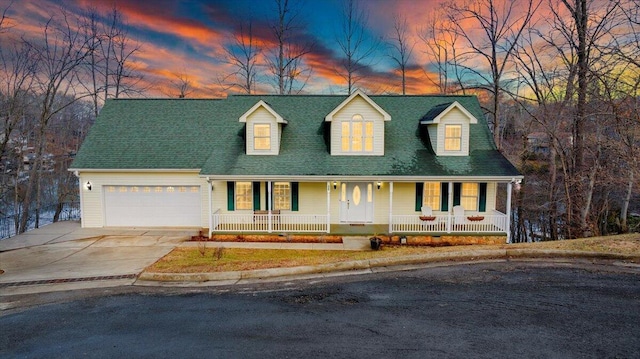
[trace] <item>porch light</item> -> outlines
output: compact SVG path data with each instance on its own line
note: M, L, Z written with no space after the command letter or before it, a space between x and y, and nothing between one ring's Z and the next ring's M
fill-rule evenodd
M518 191L521 189L521 185L522 181L521 179L512 179L511 183L514 184L514 188L517 192Z
M84 188L89 191L91 191L92 187L92 185L90 181L88 181L85 185L84 183Z
M337 189L337 183L335 180L333 183L333 188L334 190Z
M377 189L379 190L381 187L381 183L379 180L377 183Z

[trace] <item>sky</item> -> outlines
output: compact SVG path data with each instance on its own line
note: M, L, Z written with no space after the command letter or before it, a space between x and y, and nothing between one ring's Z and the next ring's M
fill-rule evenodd
M239 24L250 20L257 38L266 45L266 53L273 49L273 43L268 40L269 26L276 12L275 0L26 0L17 0L12 3L7 14L14 33L27 37L42 36L41 27L61 3L71 13L80 15L91 6L106 12L115 4L124 17L130 36L138 41L141 47L132 62L144 75L145 81L150 87L146 95L153 97L174 96L176 91L171 84L177 82L179 75L188 78L191 84L190 97L220 97L239 90L221 86L222 78L234 69L224 61L224 48L232 43ZM389 54L388 42L393 31L395 16L404 16L408 22L410 44L415 44L407 72L407 94L433 93L436 89L429 80L429 60L417 35L441 0L364 0L359 3L369 18L365 33L368 42L380 42L365 65L363 78L355 85L370 93L400 93L401 77ZM338 45L344 0L301 0L296 2L299 13L298 18L304 29L295 40L314 43L313 49L305 58L305 64L310 70L303 93L334 94L346 93L346 82L337 72L339 62L343 55ZM264 76L259 79L258 93L275 93L272 77ZM258 62L264 71L266 64L263 58ZM3 9L11 0L0 0Z

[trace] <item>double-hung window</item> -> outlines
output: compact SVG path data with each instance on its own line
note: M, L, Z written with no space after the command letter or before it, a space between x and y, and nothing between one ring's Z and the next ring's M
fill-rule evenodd
M460 151L462 148L462 125L445 125L445 134L444 147L445 151Z
M342 122L341 126L341 147L343 152L373 152L373 134L374 130L372 121L366 121L361 115L357 114L352 116L351 120Z
M288 182L273 182L273 210L291 210L291 184Z
M460 203L465 210L474 211L478 210L478 206L479 188L478 183L461 183L461 192Z
M423 205L431 207L432 210L440 210L441 196L441 186L440 182L425 182L423 189Z
M235 210L253 210L253 203L252 182L235 182Z
M254 150L271 150L271 125L267 123L268 124L254 124L253 135L254 133Z

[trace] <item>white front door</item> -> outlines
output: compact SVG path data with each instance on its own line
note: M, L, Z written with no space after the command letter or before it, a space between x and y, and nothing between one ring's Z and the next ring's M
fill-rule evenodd
M372 183L357 182L341 183L341 217L341 222L358 223L372 222L373 218L373 198Z

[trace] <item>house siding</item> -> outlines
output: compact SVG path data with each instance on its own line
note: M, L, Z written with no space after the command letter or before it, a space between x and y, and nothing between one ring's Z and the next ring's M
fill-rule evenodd
M201 226L204 228L208 227L208 203L207 184L206 180L198 177L196 173L175 172L157 173L132 173L120 172L116 173L94 172L81 172L79 177L80 189L82 192L82 227L87 228L95 228L104 227L105 221L104 187L112 185L117 186L200 186L201 208ZM91 191L85 190L83 184L91 181L92 187Z
M280 127L276 120L275 116L271 114L268 110L263 107L259 107L254 112L247 116L246 125L246 142L247 154L252 155L279 155L279 143ZM254 124L270 124L271 150L254 150Z
M384 119L383 115L360 96L356 96L333 116L331 124L331 155L351 155L374 156L380 156L384 155ZM351 120L352 116L356 114L361 114L366 121L373 120L374 126L373 152L364 152L360 153L348 152L343 152L341 145L341 130L342 122Z
M394 215L407 215L416 213L415 210L415 198L416 194L415 189L415 183L394 183L393 204L392 211Z

